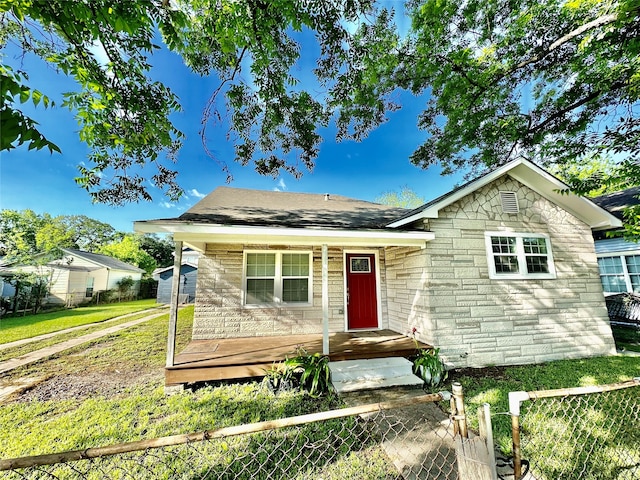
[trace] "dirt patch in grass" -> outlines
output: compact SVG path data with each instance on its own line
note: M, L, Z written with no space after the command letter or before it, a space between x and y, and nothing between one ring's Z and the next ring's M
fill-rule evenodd
M92 397L98 396L106 398L113 398L124 394L133 387L145 385L158 385L163 379L163 373L160 369L156 372L142 371L113 370L109 372L104 371L78 374L71 374L52 377L25 391L15 399L16 402L82 400Z

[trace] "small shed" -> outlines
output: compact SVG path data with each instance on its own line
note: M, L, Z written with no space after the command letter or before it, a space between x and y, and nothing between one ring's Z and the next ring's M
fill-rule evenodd
M195 301L197 273L198 266L192 262L182 262L180 272L180 288L179 303L191 303ZM154 275L158 280L157 299L157 303L165 304L169 304L171 300L173 270L173 266L155 270Z
M200 256L200 252L188 247L182 249L180 289L179 303L192 303L195 299L198 264ZM168 304L171 302L172 283L173 275L173 265L156 269L152 275L153 279L158 281L157 294L157 303Z

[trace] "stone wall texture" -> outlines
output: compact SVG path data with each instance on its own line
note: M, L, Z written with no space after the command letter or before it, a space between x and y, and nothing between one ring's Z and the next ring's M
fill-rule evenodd
M429 219L429 228L436 236L423 253L400 248L387 253L387 275L390 290L394 278L393 294L389 292L390 325L396 325L408 320L408 328L416 327L422 340L441 348L441 353L449 363L458 367L536 363L558 359L613 354L615 350L600 282L594 245L590 228L572 215L506 175L442 210L438 219ZM520 279L490 279L484 235L486 231L540 233L549 235L557 278L542 280ZM520 209L518 214L504 214L501 207L500 191L516 191ZM409 265L424 263L423 268L404 268L404 259L412 259ZM402 288L401 277L406 283L406 288Z

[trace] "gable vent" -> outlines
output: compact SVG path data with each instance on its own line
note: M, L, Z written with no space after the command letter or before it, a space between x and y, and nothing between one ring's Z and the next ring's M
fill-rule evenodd
M503 213L507 213L512 214L519 213L519 207L516 194L515 192L500 191L500 196L502 208Z

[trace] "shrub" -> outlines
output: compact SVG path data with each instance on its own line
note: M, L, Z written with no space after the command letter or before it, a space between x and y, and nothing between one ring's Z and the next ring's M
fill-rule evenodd
M312 396L318 396L326 394L331 390L331 379L329 365L329 358L318 353L312 354L308 354L305 349L299 348L296 357L286 359L282 362L273 365L273 367L264 373L271 387L274 392L290 390L296 388L300 388L306 391Z
M444 363L440 357L438 348L425 348L419 349L413 360L413 372L423 380L425 388L432 388L436 387L445 381L448 375Z

